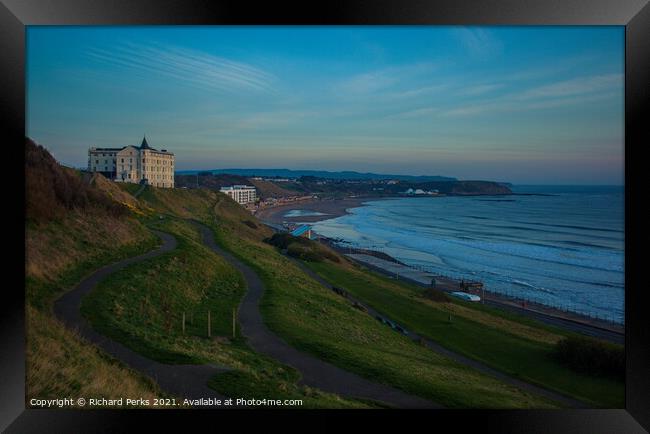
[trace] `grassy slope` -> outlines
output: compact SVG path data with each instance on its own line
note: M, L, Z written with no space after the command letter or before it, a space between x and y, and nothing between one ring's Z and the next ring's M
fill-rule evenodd
M27 404L30 398L92 397L112 399L126 397L150 399L166 396L153 381L126 367L108 356L93 345L86 343L80 336L66 328L49 313L27 304L26 309L27 335L26 358L26 380Z
M261 240L272 233L266 227L250 228L240 223L251 217L229 200L219 197L215 209L217 217L214 227L219 242L256 269L268 288L260 305L268 326L294 346L349 370L379 382L383 382L437 401L451 407L475 407L506 408L547 407L549 403L459 365L428 350L393 332L365 314L361 313L304 274L298 267Z
M445 346L517 377L549 387L601 407L621 408L624 404L624 384L613 380L579 375L556 362L552 357L553 344L569 333L549 327L535 326L533 321L520 321L513 315L497 315L494 309L479 308L464 302L436 303L422 297L423 288L395 281L352 265L345 261L337 263L326 262L306 264L332 284L342 287L377 310L389 316L409 329L428 337ZM453 320L449 324L450 313Z
M28 213L25 231L26 254L25 263L26 330L26 396L42 398L59 398L63 396L87 396L113 398L128 396L151 398L164 395L153 382L117 362L63 326L52 314L52 302L61 294L72 287L92 271L106 264L150 250L158 244L158 240L134 219L128 216L116 217L94 208L92 202L84 209L65 209L56 203L49 205L60 210L55 217L32 219ZM41 193L42 186L32 183L27 189L28 197L49 198ZM81 178L80 174L68 170L69 175ZM54 175L66 176L64 170ZM47 159L46 154L42 153L40 159ZM33 175L28 169L28 177ZM93 191L99 194L100 188Z
M166 363L214 363L231 367L233 371L215 377L209 384L222 393L244 398L303 399L305 407L330 407L343 408L366 407L363 403L349 400L297 385L298 372L265 357L256 354L239 338L231 340L231 312L240 302L245 290L243 278L220 257L202 245L195 227L188 222L168 216L162 220L152 219L147 224L175 235L179 244L176 250L146 262L134 265L110 276L82 301L82 313L89 318L94 328L148 357ZM164 204L171 197L187 198L174 203L190 208L199 204L191 193L169 191L161 194L150 189L148 196L152 203ZM212 339L207 339L207 310L211 311ZM182 313L186 313L186 333L182 333ZM163 200L157 203L155 197Z

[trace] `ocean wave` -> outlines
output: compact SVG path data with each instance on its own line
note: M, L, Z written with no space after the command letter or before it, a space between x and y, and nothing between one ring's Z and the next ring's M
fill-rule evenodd
M556 293L555 292L549 289L548 289L534 285L530 283L514 279L510 281L517 285L523 286L529 288L539 291L554 295Z
M388 202L371 202L368 206L354 209L354 214L316 223L317 232L343 238L355 243L384 246L385 252L405 262L424 266L433 272L461 276L471 275L487 284L488 288L514 290L555 303L577 304L587 309L617 311L623 303L624 285L624 251L616 247L624 234L612 227L617 217L589 207L590 201L574 204L575 198L554 198L543 203L536 198L524 198L517 206L504 203L502 207L477 200L471 201L451 197L444 199L404 199Z

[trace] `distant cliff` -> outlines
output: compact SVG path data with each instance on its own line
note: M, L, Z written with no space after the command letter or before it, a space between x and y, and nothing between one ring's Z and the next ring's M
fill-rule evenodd
M493 195L503 195L512 194L512 190L507 186L502 183L487 181L460 181L452 183L453 185L449 194L464 195L470 194Z

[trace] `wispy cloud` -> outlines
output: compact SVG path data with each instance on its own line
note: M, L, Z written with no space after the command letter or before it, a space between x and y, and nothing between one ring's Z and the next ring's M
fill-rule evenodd
M453 108L443 113L447 116L467 116L485 113L545 109L577 105L616 97L622 94L615 88L623 86L623 76L619 74L605 74L571 79L548 84L528 89L520 92L507 94L501 97L489 99Z
M460 93L461 95L474 96L482 95L504 87L504 84L483 84L481 85L470 86L464 89Z
M150 77L160 75L176 80L180 83L196 86L206 89L237 92L244 91L275 93L274 83L278 79L271 74L255 66L202 52L178 47L167 47L163 48L133 44L116 45L112 50L96 48L87 51L86 55L94 61L137 71L140 75L145 74Z
M486 113L495 113L532 110L567 107L584 104L592 102L604 100L616 97L616 93L609 92L600 94L576 96L574 97L549 99L541 101L519 101L508 99L472 104L454 108L442 113L446 116L463 116L476 115Z
M392 67L366 72L351 76L339 82L334 85L334 90L336 94L344 95L357 95L370 94L387 89L400 83L409 82L418 77L421 77L434 71L438 66L433 63L426 62Z
M393 99L412 98L429 95L449 89L452 85L444 83L446 84L439 84L420 87L416 88L393 92L386 94L387 97Z
M486 59L501 53L503 49L503 44L492 32L486 29L477 27L463 27L455 30L455 34L470 56L476 59Z
M588 77L581 77L545 85L531 89L517 96L517 99L527 100L528 99L545 98L562 97L592 93L610 89L617 86L623 87L624 79L623 74L605 74Z
M424 117L433 115L440 112L440 108L430 107L424 107L426 108L421 108L410 110L403 111L386 116L386 119L411 119Z

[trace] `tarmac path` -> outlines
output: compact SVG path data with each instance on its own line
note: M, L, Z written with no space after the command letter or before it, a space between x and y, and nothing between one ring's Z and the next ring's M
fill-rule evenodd
M264 322L259 309L259 302L265 290L264 284L259 277L250 267L216 244L212 230L199 222L193 221L201 231L204 244L221 256L229 263L241 272L247 284L247 292L239 308L239 320L243 334L252 348L256 351L269 356L296 369L302 374L301 383L325 391L352 398L366 398L400 408L442 408L441 405L407 393L387 385L376 383L337 367L292 347L268 329Z
M123 269L130 265L154 258L175 249L177 244L176 240L172 235L157 231L152 231L162 239L162 246L147 253L126 259L100 268L84 279L71 290L59 298L54 305L55 315L70 329L77 330L80 336L99 347L104 351L133 369L153 379L165 391L172 395L190 399L210 398L224 400L223 396L207 386L207 381L216 374L230 369L211 365L192 365L164 364L150 359L141 355L121 344L96 332L80 313L81 301L98 283L111 274Z

